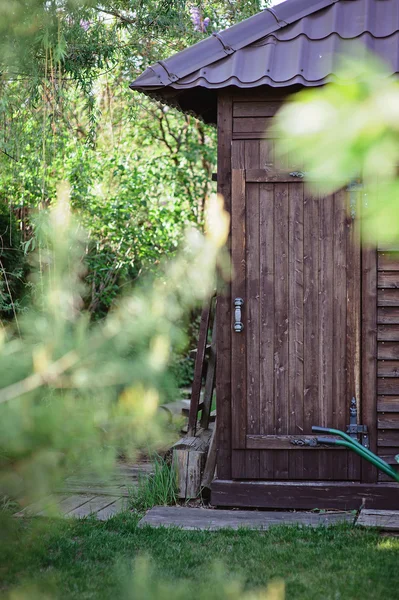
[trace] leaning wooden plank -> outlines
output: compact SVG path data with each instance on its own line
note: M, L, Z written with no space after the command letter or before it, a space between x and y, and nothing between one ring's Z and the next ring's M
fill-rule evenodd
M97 512L96 517L99 520L107 520L116 514L125 511L127 508L127 498L120 498L111 504Z
M82 518L87 517L94 513L96 513L101 510L112 504L120 498L111 496L96 496L89 501L79 506L75 509L69 512L66 516L69 518L75 517L76 518Z
M211 347L206 376L204 393L202 414L200 423L201 427L205 429L208 427L215 384L216 364L216 319L214 319L212 334L212 338Z
M376 527L388 531L399 531L399 510L390 511L388 510L362 509L359 516L356 524L360 526L369 527Z
M216 433L216 426L212 433L210 444L207 456L201 483L201 488L209 488L212 482L214 476L216 465L217 447L216 440L217 442Z
M313 527L331 525L340 522L346 522L353 523L354 517L352 513L339 512L322 514L305 512L244 511L217 510L182 507L153 507L139 523L139 528L148 525L154 527L179 527L186 530L208 530L212 531L227 528L236 530L242 528L265 530L272 526L289 524Z
M202 312L200 326L198 347L196 356L190 408L189 421L189 435L194 435L196 428L198 410L198 406L200 401L200 397L202 381L203 368L207 343L207 338L209 323L211 308L211 301L207 301L204 306Z

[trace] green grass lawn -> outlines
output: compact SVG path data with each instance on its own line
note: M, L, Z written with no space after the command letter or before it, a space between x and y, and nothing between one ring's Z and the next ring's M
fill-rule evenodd
M246 590L264 587L272 580L282 578L286 584L286 597L290 599L317 600L358 599L389 600L399 597L399 538L380 537L376 532L345 526L312 529L291 527L278 527L263 533L246 531L186 532L175 529L137 529L137 517L131 514L121 514L107 522L54 520L48 521L37 519L18 522L7 543L0 544L0 591L5 599L15 585L27 584L27 591L10 596L14 599L53 598L145 599L202 598L209 600L223 598L235 599L242 597L232 582L239 580ZM141 577L133 581L134 559L141 556L149 556L152 570L146 581ZM53 590L48 597L43 590L47 585ZM224 585L226 595L220 592Z

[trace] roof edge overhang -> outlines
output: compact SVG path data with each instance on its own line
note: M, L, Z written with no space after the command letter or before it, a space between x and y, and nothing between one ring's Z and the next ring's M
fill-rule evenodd
M215 33L203 40L163 61L159 61L145 70L143 74L130 84L131 89L145 92L151 96L153 92L158 96L162 96L162 90L183 78L255 42L264 37L313 13L333 5L341 0L298 0L294 3L290 0L282 3L275 7L267 9L219 33Z

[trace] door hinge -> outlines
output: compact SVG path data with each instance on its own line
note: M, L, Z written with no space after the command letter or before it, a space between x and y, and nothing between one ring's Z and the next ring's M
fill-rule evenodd
M347 427L346 432L350 437L358 442L366 448L370 447L368 427L364 425L358 423L358 417L357 404L354 396L351 401L349 410L350 414L350 421Z

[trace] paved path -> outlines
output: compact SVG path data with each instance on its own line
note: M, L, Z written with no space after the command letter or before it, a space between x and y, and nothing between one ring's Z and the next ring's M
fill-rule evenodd
M212 531L224 528L237 529L243 527L251 529L265 530L274 525L293 524L308 526L332 525L341 522L353 523L355 518L354 514L350 512L331 512L323 513L301 512L266 511L224 510L218 510L183 507L164 507L158 506L149 510L139 524L140 528L146 525L154 527L179 527L186 530L207 530Z
M97 519L105 520L127 508L129 490L137 485L139 476L149 474L152 470L152 464L144 461L136 464L119 463L114 471L105 479L91 473L68 477L62 486L53 497L47 497L26 507L13 516L17 517L50 516L74 517L79 518L95 515Z

